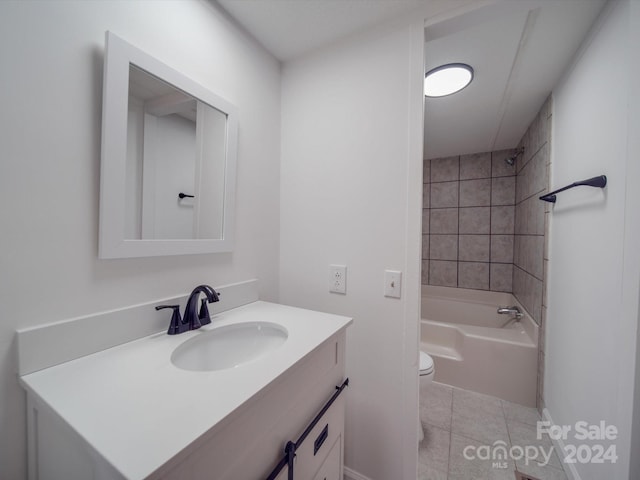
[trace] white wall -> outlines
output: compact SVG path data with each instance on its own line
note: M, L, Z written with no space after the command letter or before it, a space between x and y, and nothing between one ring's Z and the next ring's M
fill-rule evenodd
M640 215L636 215L637 209L640 204L640 188L636 185L640 175L640 162L637 154L640 150L640 97L637 90L632 89L629 101L629 132L633 132L628 137L628 152L636 153L627 155L627 209L629 240L626 244L627 249L626 256L636 254L636 259L630 258L632 269L634 260L637 266L640 261L637 257L640 253L637 247L640 243ZM632 434L630 452L640 452L640 284L633 285L633 269L626 270L631 276L628 286L628 295L625 295L631 314L636 310L637 316L635 379L635 388L633 402L633 411ZM640 3L631 1L630 32L640 32ZM640 56L634 55L629 58L630 72L630 78L635 79L640 78ZM640 455L634 454L631 459L629 478L634 479L640 478ZM636 301L632 300L634 287L636 291Z
M285 65L283 70L282 117L280 299L283 303L352 316L355 320L347 333L347 374L351 380L347 398L345 458L346 467L372 479L416 479L417 450L417 345L418 341L422 135L423 20L414 24L380 31L351 40ZM383 297L383 273L385 269L404 271L402 300ZM328 264L347 264L347 295L328 293Z
M108 1L72 2L53 1L0 1L0 50L2 86L0 90L0 309L0 479L25 479L25 399L16 379L14 329L184 293L201 282L219 285L255 277L261 278L261 297L277 301L278 281L280 98L280 64L207 2L195 0L120 2ZM107 28L239 106L239 133L236 230L236 248L231 254L98 261L97 249L103 46Z
M632 0L621 0L609 4L584 44L577 58L554 93L552 163L551 186L559 186L603 173L609 178L606 190L582 188L560 194L551 214L550 260L546 349L545 403L555 424L573 425L580 420L595 424L602 420L619 428L617 444L618 461L614 464L577 464L576 469L582 479L629 478L630 446L638 320L638 298L640 274L640 220L639 216L637 115L638 95L636 80L630 76L630 60L638 56L634 48L640 43L640 31L630 28L630 14L637 23L639 10ZM582 443L570 437L567 443Z

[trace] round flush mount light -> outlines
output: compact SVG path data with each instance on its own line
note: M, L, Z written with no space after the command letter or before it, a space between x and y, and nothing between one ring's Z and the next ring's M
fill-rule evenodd
M426 73L424 85L424 94L428 97L443 97L460 91L470 84L473 79L474 73L472 66L462 63L453 63L442 65L433 69Z

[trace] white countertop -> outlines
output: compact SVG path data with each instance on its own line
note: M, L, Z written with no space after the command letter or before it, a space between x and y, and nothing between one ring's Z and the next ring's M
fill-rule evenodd
M242 405L325 341L352 323L350 318L259 301L213 316L211 324L194 331L172 336L162 332L20 377L23 386L57 413L99 454L126 478L139 479L147 477L205 433L212 434ZM259 358L230 369L205 372L186 371L175 367L170 360L171 354L177 346L197 335L224 325L252 321L266 321L284 326L289 334L283 345Z

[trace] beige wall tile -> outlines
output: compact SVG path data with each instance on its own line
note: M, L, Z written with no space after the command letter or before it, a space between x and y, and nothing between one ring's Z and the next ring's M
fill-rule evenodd
M430 211L430 228L429 232L433 234L458 234L458 208L432 209Z
M460 196L459 203L460 207L467 207L487 206L491 204L491 179L479 179L475 180L468 180L460 181Z
M512 292L513 264L490 263L490 290L495 291Z
M515 206L496 206L491 208L491 227L490 234L514 234L514 226Z
M431 184L426 183L428 184L423 184L423 208L430 208L430 190Z
M459 261L488 262L490 259L490 239L489 235L459 235Z
M544 258L546 259L550 259L549 244L549 233L550 223L549 225L550 217L550 212L545 212L544 219L544 233L546 241L545 242Z
M458 287L463 288L489 290L489 263L463 262L459 262L458 267Z
M460 234L486 234L490 233L490 216L491 212L489 207L468 207L468 208L459 208L460 224Z
M513 276L513 293L527 311L532 317L536 323L540 324L542 305L542 282L515 265L514 267Z
M544 202L539 200L538 195L534 195L521 202L516 206L515 227L515 234L544 235L545 231L544 221L545 209Z
M490 262L508 263L511 264L514 258L514 235L490 235Z
M492 179L491 192L491 205L515 205L515 177L501 177Z
M524 167L518 174L516 184L516 202L520 202L531 196L540 194L547 190L548 186L548 172L547 163L549 152L549 147L546 143L535 156Z
M524 148L523 154L518 157L516 161L516 174L520 175L522 169L530 159L533 153L536 153L531 151L530 138L530 128L528 128L518 145L518 149Z
M429 271L429 260L422 259L422 263L421 276L421 281L422 285L428 285L429 283L428 279Z
M422 235L422 259L424 260L429 258L429 249L430 235Z
M466 155L462 155L460 158L460 180L486 178L491 177L491 171L492 167L491 162L491 152L485 152L483 153L478 153Z
M458 235L430 235L429 256L429 260L458 260Z
M538 200L538 196L549 188L550 139L551 131L551 97L549 97L517 146L511 149L428 160L424 161L423 181L424 185L423 206L430 214L429 223L425 231L423 250L424 264L423 279L433 284L513 292L538 323L541 319L546 284L544 259L548 256L546 239L548 205ZM518 157L514 167L504 161L522 146L525 152ZM437 239L426 233L439 234Z
M510 165L504 160L514 154L515 148L511 149L503 150L499 151L495 151L491 153L492 161L492 171L491 176L496 177L513 176L516 174L516 170L515 165Z
M459 156L453 156L444 158L432 159L430 163L430 182L456 181L459 179Z
M515 236L514 259L514 264L531 275L542 281L543 277L543 260L544 236L522 235Z
M447 261L429 260L429 285L450 286L457 287L457 262L453 261Z
M429 234L430 232L430 210L428 209L423 209L422 222L422 233L425 234Z
M437 208L458 207L459 202L458 201L459 188L457 180L454 182L449 182L431 183L431 193L430 202L431 208Z
M430 183L430 168L431 160L427 159L426 158L423 162L423 183Z

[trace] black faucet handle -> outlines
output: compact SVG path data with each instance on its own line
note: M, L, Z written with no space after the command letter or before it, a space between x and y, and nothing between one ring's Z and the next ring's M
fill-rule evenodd
M179 309L179 305L161 305L154 308L158 311L164 309L171 308L173 311L170 324L166 334L172 335L179 334L184 332L188 330L188 325L183 324Z
M211 323L211 321L209 311L207 305L208 302L206 298L201 300L201 305L198 317L201 325L203 326Z
M211 286L207 285L203 285L204 288L208 291L207 295L209 303L218 302L221 295L220 293L215 291Z

